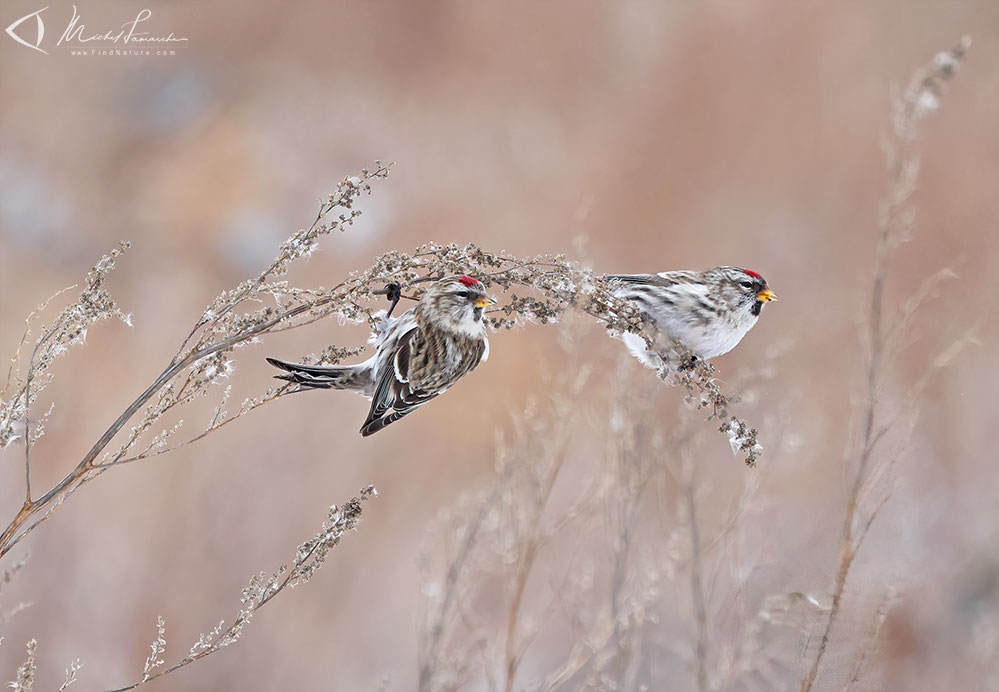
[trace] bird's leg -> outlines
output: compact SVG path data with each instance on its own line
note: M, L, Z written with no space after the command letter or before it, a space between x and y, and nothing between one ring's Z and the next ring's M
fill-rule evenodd
M388 319L391 315L394 309L402 297L401 286L399 283L393 282L386 285L385 290L386 296L391 301L391 305L384 319Z

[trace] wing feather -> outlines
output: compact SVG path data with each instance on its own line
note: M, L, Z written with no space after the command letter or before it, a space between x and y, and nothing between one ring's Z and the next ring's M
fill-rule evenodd
M384 369L377 383L368 415L360 431L362 436L369 436L401 418L437 396L440 392L427 393L420 390L412 390L409 381L409 371L413 339L418 335L418 327L415 326L400 338L398 347L393 359L393 367Z

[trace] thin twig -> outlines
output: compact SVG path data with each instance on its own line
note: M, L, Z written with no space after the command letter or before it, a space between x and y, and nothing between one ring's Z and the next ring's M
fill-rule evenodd
M187 656L172 665L153 674L147 674L137 682L108 692L123 692L134 689L147 682L162 677L225 648L237 640L254 613L259 610L287 588L307 581L322 565L329 550L339 544L343 536L359 524L362 512L362 502L376 496L377 492L373 486L368 486L341 507L334 506L330 508L329 516L318 535L299 546L294 562L290 568L283 567L269 579L261 582L263 575L253 577L243 593L244 605L231 625L223 630L219 627L206 641L204 637L193 647Z
M691 545L691 568L690 573L692 597L696 630L695 659L695 667L698 692L708 692L707 672L707 612L702 577L702 555L699 524L696 507L696 491L694 479L694 463L688 458L683 458L684 476L683 487Z
M855 526L862 492L869 478L869 468L877 445L888 429L875 425L879 412L879 397L885 357L886 334L897 337L897 331L885 321L884 292L893 251L905 236L914 216L910 205L918 171L918 156L913 147L918 122L930 112L924 104L935 103L968 48L969 42L966 37L952 50L938 55L932 64L916 72L900 102L896 104L893 146L888 148L888 164L891 186L880 214L873 282L871 292L867 325L868 341L866 384L866 404L862 413L862 431L853 479L848 493L840 540L838 561L832 592L832 601L816 656L801 684L801 692L809 692L814 686L821 663L828 648L832 629L838 618L850 569L872 523L887 499L887 495L871 511L858 533ZM904 310L898 319L906 320Z

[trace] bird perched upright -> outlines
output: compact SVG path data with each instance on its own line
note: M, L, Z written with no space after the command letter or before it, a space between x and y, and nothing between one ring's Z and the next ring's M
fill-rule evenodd
M607 275L605 279L611 281L614 295L631 301L652 320L667 338L677 340L689 348L696 357L707 359L726 353L736 346L757 322L764 304L778 299L758 272L737 267L722 266L704 271L679 270L655 274ZM650 367L655 367L655 361L647 350L645 340L636 334L626 333L621 338L636 357Z
M483 320L484 308L497 302L486 294L482 283L469 275L443 278L430 287L415 307L396 318L390 316L400 296L398 285L389 284L392 307L383 318L379 329L370 340L376 347L376 353L367 361L353 366L319 366L291 363L268 357L267 362L287 372L276 378L300 384L303 388L348 389L371 398L371 406L360 432L362 436L372 435L443 393L487 358L489 349Z

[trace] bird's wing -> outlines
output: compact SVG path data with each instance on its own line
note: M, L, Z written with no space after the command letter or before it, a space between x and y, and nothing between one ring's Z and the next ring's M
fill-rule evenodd
M415 326L399 338L399 345L392 359L392 367L384 367L379 376L368 415L360 431L363 436L369 436L401 418L438 395L440 391L428 392L410 389L409 372L413 338L418 335L418 327Z

